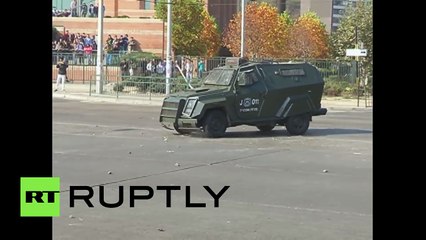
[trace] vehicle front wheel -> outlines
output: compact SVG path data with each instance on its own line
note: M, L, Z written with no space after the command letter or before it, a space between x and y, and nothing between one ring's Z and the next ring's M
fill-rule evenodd
M309 115L305 114L301 115L299 115L291 117L287 120L286 124L286 128L288 132L292 135L302 135L306 132L309 127L310 122L310 118Z
M227 122L225 114L222 111L218 110L214 110L210 112L209 112L205 119L203 123L204 135L207 137L213 138L222 137L225 133L227 126Z

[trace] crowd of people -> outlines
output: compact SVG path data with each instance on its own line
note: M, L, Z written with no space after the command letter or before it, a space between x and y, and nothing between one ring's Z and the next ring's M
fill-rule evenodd
M112 35L108 35L108 37L105 44L104 49L106 53L106 64L111 66L112 62L112 56L118 54L120 56L127 53L130 53L137 50L137 41L132 37L129 38L128 34L124 34L119 37L116 34L113 39Z
M69 54L68 58L72 58L74 64L81 64L90 65L95 63L93 55L97 50L97 40L95 35L83 33L82 34L78 33L74 34L69 32L67 29L64 34L60 37L52 42L52 51L61 54ZM115 55L119 57L124 54L132 52L137 50L137 41L132 37L129 38L128 34L126 34L118 36L119 35L114 35L114 39L110 34L105 42L104 49L106 56L106 65L113 65L113 56Z
M158 75L166 75L166 60L160 59L154 59L150 60L142 59L134 61L122 56L133 51L137 51L137 42L133 37L129 37L127 33L123 35L108 35L104 45L104 64L111 65L120 66L121 74L125 76L141 75L145 76ZM96 65L97 40L96 35L83 33L70 33L68 29L56 40L52 41L52 51L54 54L53 63L56 64L59 58L64 58L64 61L69 62L73 65ZM197 75L197 78L201 78L205 69L205 65L204 60L200 59L195 62L189 58L182 58L172 62L172 77L177 77L181 73L190 81L192 80L194 71Z
M52 41L53 64L59 69L56 92L61 82L63 91L65 81L68 81L66 74L66 70L68 64L75 65L96 65L96 54L98 46L96 35L87 33L72 33L68 29ZM104 53L104 58L103 60L105 65L118 65L122 76L126 76L143 75L147 76L156 75L166 75L166 61L161 59L155 59L151 60L141 59L136 62L128 59L123 59L122 56L131 52L140 50L139 43L131 36L125 35L109 35L105 41L103 49ZM52 16L57 17L98 17L99 9L98 3L91 2L89 5L84 2L78 5L76 0L71 0L70 9L58 10L53 6ZM196 71L198 78L201 78L204 70L204 61L200 59L194 64L193 60L189 59L180 59L172 62L172 77L176 77L182 73L190 82L193 77L193 72ZM105 6L103 6L103 15L105 12Z
M129 59L122 59L120 63L120 69L122 77L122 80L126 80L128 77L137 76L166 76L166 60L160 59L154 59L150 60L142 59L138 61L134 61ZM193 60L189 58L180 58L172 62L172 68L171 77L175 78L182 74L190 82L192 81L194 72L198 73L196 74L197 78L201 79L206 69L205 66L205 60L199 58L195 65Z
M84 2L83 1L79 7L77 1L78 0L74 0L70 2L70 7L69 9L59 10L55 7L52 8L52 16L55 17L98 17L99 7L97 2L93 3L93 2L88 5ZM105 13L105 6L103 6L103 13Z

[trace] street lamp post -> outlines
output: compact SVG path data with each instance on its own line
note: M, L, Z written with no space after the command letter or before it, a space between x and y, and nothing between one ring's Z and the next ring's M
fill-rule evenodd
M241 0L241 45L240 54L241 58L244 57L244 35L245 17L245 0Z
M171 50L172 24L172 17L171 0L168 0L167 3L167 41L166 60L166 95L170 95L170 80L172 71L171 54Z
M163 26L162 31L162 59L164 59L164 55L165 41L165 22L163 18L162 24L162 28Z
M102 58L103 54L103 7L104 5L103 0L99 0L98 9L98 31L97 54L96 75L96 93L98 94L102 94L103 88L103 76L102 78L103 72L102 70L103 66L102 62L103 64Z

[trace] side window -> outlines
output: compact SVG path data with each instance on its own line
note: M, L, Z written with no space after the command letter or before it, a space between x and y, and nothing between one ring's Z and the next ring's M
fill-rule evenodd
M302 69L280 69L278 73L280 75L285 77L288 76L305 76L305 71Z
M275 75L279 75L283 81L284 80L299 81L306 75L304 69L298 68L294 68L296 69L279 69L279 71L277 71L276 70Z
M250 85L257 83L259 81L258 77L255 73L254 71L253 71L248 74L249 84L250 82L249 86Z
M254 84L259 81L258 77L253 70L248 70L250 71L243 72L239 74L238 81L239 86L249 86Z

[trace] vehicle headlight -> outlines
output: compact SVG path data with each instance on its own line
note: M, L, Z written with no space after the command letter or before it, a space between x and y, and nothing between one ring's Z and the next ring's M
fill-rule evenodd
M195 106L197 99L188 99L188 101L187 102L184 110L183 113L189 116L189 114L190 116Z

